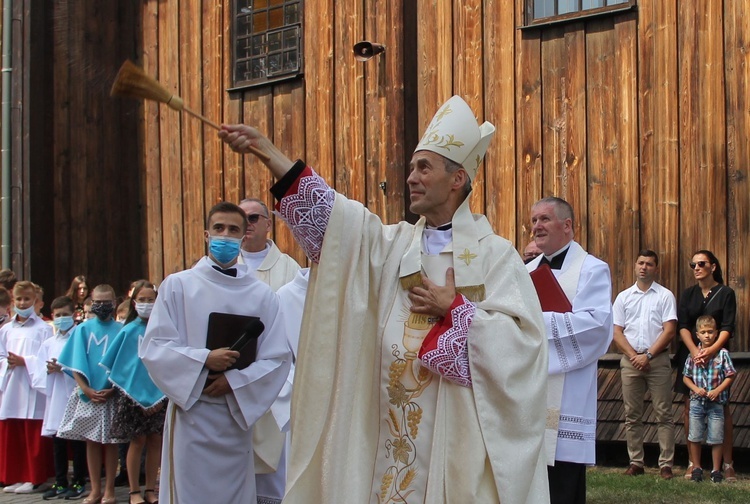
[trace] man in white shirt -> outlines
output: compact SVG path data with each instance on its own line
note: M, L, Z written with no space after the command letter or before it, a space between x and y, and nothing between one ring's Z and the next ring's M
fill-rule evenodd
M634 476L644 474L643 427L644 398L647 388L651 393L652 402L658 425L658 437L660 448L659 466L662 479L673 479L672 466L674 454L674 420L672 412L672 392L671 365L668 353L668 348L676 333L677 317L675 295L655 281L658 271L658 255L652 250L641 250L635 264L636 284L618 294L613 306L614 341L623 355L621 361L621 375L623 399L625 410L625 425L630 464L625 474Z
M534 204L531 210L532 233L542 254L526 265L528 272L548 263L573 309L566 313L543 311L549 349L547 437L548 470L551 504L583 504L586 500L586 466L595 463L596 414L597 410L597 363L612 341L611 279L608 265L587 252L574 240L572 207L564 200L556 197L547 197Z

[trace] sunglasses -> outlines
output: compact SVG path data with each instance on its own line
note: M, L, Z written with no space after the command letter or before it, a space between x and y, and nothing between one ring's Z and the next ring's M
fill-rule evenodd
M269 218L264 215L260 214L251 214L247 216L247 219L248 223L252 223L253 224L257 223L260 217L262 217L266 219L268 219Z
M689 265L690 269L695 269L697 265L697 267L702 268L706 267L706 265L711 264L707 261L699 261L697 262L690 262Z

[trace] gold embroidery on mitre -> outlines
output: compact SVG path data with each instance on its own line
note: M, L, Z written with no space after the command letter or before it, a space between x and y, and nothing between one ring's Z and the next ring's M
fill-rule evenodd
M467 266L469 266L472 260L476 258L478 256L475 254L471 253L469 249L467 247L462 254L458 256L458 258L464 261Z
M450 151L452 147L462 148L465 143L455 138L455 134L446 133L440 135L438 131L440 127L442 119L453 112L449 104L446 104L434 117L428 128L419 143L422 146L432 146Z
M422 276L421 272L417 272L400 278L400 282L403 290L408 290L414 287L421 286L423 285Z
M446 104L435 116L435 121L438 122L442 120L445 116L453 112L453 110L451 109L449 104Z
M456 291L466 297L469 301L477 303L485 300L486 296L486 290L484 284L479 284L481 285L456 287Z

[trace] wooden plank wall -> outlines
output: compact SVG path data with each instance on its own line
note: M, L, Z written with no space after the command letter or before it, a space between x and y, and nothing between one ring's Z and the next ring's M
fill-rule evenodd
M694 249L711 248L721 260L728 284L736 290L740 307L735 349L747 350L750 291L746 285L750 263L743 257L750 237L750 194L747 177L749 111L747 46L750 0L638 1L638 10L531 29L521 29L523 4L518 0L419 0L414 7L397 2L323 0L305 5L305 78L229 94L230 0L142 2L143 58L146 68L209 117L226 122L248 122L262 129L293 157L303 158L340 191L365 203L390 223L403 217L405 176L414 128L421 133L438 106L454 93L462 94L482 120L491 120L498 130L472 194L472 209L486 213L496 230L522 248L530 240L529 208L540 197L557 194L571 202L577 214L576 239L611 266L615 294L632 283L634 256L640 248L654 248L661 256L662 282L677 294L693 283L686 265ZM145 172L146 238L149 273L155 280L189 265L204 250L199 236L204 212L215 200L267 195L270 178L254 157L242 158L223 148L210 130L163 108L146 104L141 151ZM385 43L386 53L364 64L354 61L351 46L362 39ZM274 236L281 248L303 259L284 225L277 223ZM403 110L416 106L413 123L406 124ZM416 96L416 103L404 104L404 96Z
M633 283L632 261L640 248L653 248L661 255L662 283L677 294L694 283L692 272L685 266L696 249L710 248L723 264L725 280L738 296L738 322L733 349L748 350L748 263L742 253L750 244L750 192L747 186L748 128L748 84L747 27L750 1L710 1L693 2L640 0L637 11L521 31L516 36L516 78L517 190L516 239L520 249L528 240L528 205L539 196L556 195L569 199L579 218L575 228L578 241L611 266L614 294Z
M134 58L143 52L140 46L141 14L136 2L100 2L96 0L60 0L47 6L39 2L26 2L44 14L47 30L43 36L36 30L26 32L41 48L44 40L44 57L23 64L48 66L51 76L35 88L33 95L19 109L44 108L45 124L23 129L25 148L33 152L49 152L49 156L25 168L36 184L46 184L51 199L33 204L44 218L36 219L32 208L30 223L30 249L22 252L34 260L28 271L30 278L45 288L47 306L55 296L65 293L74 275L88 275L90 288L99 283L110 283L119 294L125 291L131 281L146 275L147 249L142 243L143 218L138 124L143 118L137 102L110 99L109 90L117 70L124 59ZM159 143L148 142L149 147L158 149Z
M326 0L304 10L305 28L303 45L314 49L307 52L304 64L306 78L237 91L225 92L231 85L231 1L172 0L165 2L141 2L143 54L139 62L166 87L183 97L185 103L218 122L235 123L242 122L256 126L292 157L304 159L346 196L362 201L391 223L403 217L404 128L401 114L391 112L403 109L402 3L361 0L350 4ZM202 237L203 219L208 208L219 200L238 201L246 197L258 197L273 205L268 189L273 181L264 166L252 156L242 157L223 147L212 130L159 105L145 103L141 150L145 176L142 184L146 209L145 223L149 276L157 281L192 264L205 250ZM354 60L351 47L360 40L376 40L387 45L387 54L365 65ZM273 237L280 248L302 263L307 262L284 223L275 222Z

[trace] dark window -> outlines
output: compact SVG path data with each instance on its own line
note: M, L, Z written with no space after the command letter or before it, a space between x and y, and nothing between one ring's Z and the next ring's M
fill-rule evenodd
M233 43L233 88L258 85L299 76L302 72L302 42L303 0L234 0L234 22L232 39Z
M619 11L633 8L637 0L522 0L525 4L525 25L532 25L544 24L603 14L615 11Z

